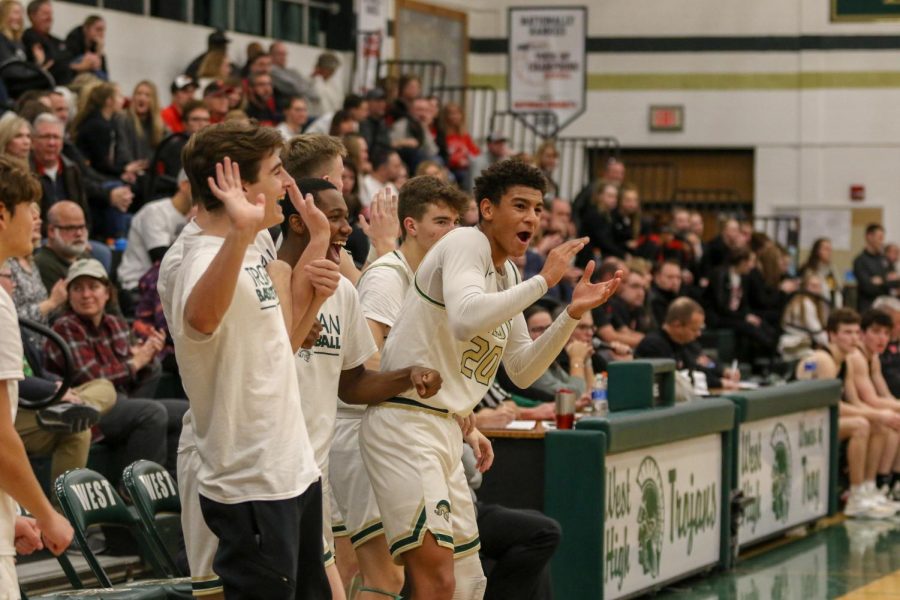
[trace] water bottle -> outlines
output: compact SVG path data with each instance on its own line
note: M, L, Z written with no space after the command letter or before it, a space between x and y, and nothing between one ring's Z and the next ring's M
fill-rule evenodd
M609 411L607 395L607 383L606 372L596 374L591 392L591 398L594 416L601 417L606 417Z
M802 370L798 375L798 380L812 380L817 379L817 364L815 359L807 359L803 361Z

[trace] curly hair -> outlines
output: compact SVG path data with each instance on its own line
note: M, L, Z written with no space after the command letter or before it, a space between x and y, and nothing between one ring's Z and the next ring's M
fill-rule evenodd
M514 159L509 159L498 162L484 170L480 176L475 179L475 200L480 204L481 200L488 199L495 205L499 205L502 196L513 186L521 186L539 191L542 197L546 193L547 183L545 176L538 168L530 164Z

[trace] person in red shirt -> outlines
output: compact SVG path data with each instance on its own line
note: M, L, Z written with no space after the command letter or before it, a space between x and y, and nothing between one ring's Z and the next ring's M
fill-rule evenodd
M170 87L172 98L172 103L161 111L161 116L164 123L170 132L175 133L180 133L184 131L184 125L182 112L186 104L192 99L197 88L197 85L194 79L187 75L180 75L175 78Z
M464 114L459 104L448 102L441 110L439 120L439 126L445 133L445 138L448 155L448 167L453 173L463 189L470 189L470 158L480 155L480 150L466 130Z

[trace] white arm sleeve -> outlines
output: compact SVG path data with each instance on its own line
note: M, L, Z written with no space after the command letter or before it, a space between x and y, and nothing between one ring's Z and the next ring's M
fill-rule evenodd
M528 388L543 374L564 348L579 321L569 316L568 311L564 309L548 329L533 342L529 336L524 316L520 314L514 318L509 339L503 357L503 363L510 380L521 388Z
M450 328L456 338L465 341L482 332L492 330L515 315L520 313L547 293L547 282L539 275L503 291L490 293L485 291L485 274L496 269L490 261L490 255L485 256L478 244L466 244L461 246L443 246L442 277L442 287ZM513 268L508 263L505 268Z

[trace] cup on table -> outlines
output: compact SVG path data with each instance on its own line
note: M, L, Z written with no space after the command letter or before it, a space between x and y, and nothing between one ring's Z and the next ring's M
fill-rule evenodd
M570 389L562 388L556 391L555 402L556 424L557 429L572 429L574 425L576 402L577 397L575 391Z

